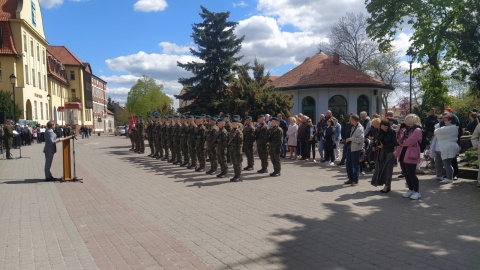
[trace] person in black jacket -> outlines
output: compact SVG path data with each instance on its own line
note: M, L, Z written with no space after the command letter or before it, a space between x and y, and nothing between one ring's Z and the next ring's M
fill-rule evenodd
M424 120L424 128L427 133L427 139L430 141L432 139L435 129L435 125L439 122L438 119L437 115L435 115L435 111L432 107L432 109L430 109L428 115Z
M384 185L384 188L380 191L383 193L388 193L391 189L391 185L393 170L395 159L394 152L396 140L396 133L391 127L389 120L384 119L380 123L380 128L374 142L374 146L371 150L377 152L375 159L375 170L371 182L372 186Z
M334 154L334 150L336 146L335 141L334 143L335 129L335 125L334 120L331 118L327 120L327 126L325 130L324 141L325 159L324 164L329 165L334 165L335 156Z
M342 140L344 143L343 148L341 161L337 165L341 166L345 165L347 148L348 145L345 142L346 139L349 138L351 129L351 125L349 121L347 121L343 124L342 125L341 130L341 134Z
M283 133L283 138L280 154L281 159L286 157L287 148L286 145L286 133L288 129L288 125L286 121L283 118L281 113L280 112L277 116L277 118L279 121L279 127L282 129Z

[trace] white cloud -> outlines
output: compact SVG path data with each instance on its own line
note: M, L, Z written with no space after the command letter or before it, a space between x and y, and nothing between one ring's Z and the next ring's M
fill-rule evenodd
M49 8L51 8L62 5L63 4L63 0L39 0L41 6L48 9Z
M238 1L240 2L233 3L233 7L235 8L238 7L243 8L248 6L248 4L244 1Z
M190 53L190 47L186 46L180 46L174 43L166 42L162 42L157 45L163 49L163 53L167 54L174 53Z
M239 22L236 30L236 36L240 36L246 35L242 47L241 54L245 56L241 61L253 63L255 58L262 64L269 68L274 68L283 65L297 65L303 62L305 58L314 55L318 50L318 44L322 40L311 32L286 32L281 30L276 20L272 18L263 16L254 16Z
M324 0L320 1L302 0L258 0L257 9L265 15L276 18L281 25L292 25L303 31L307 31L324 36L330 31L330 25L348 12L352 12L356 13L361 12L366 12L365 5L363 0Z
M412 34L408 34L403 32L397 35L392 43L394 43L392 45L394 46L394 50L399 52L400 56L404 56L409 48L410 48L411 44L410 38L412 37Z
M166 1L167 0L138 0L134 5L134 9L135 11L146 12L155 12L162 11L166 9L168 5Z

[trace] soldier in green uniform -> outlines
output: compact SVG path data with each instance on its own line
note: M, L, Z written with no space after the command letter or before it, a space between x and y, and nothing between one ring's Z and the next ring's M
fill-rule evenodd
M160 158L161 148L160 150L161 142L161 121L162 119L158 116L155 117L154 134L154 141L155 151L154 156L157 160L158 159Z
M199 162L198 167L194 168L196 172L201 172L205 170L205 143L206 129L203 123L203 120L201 116L197 116L195 121L197 126L196 131L196 146L195 151L197 156L198 164Z
M195 168L197 164L196 160L197 160L195 149L196 145L196 132L197 126L195 123L195 117L191 114L188 119L188 125L189 123L188 130L188 134L187 138L188 150L190 158L187 168L188 169Z
M147 125L146 129L147 135L148 144L151 152L148 156L149 157L153 157L154 155L155 148L154 147L154 139L153 135L154 129L154 123L151 115L148 115L147 120Z
M208 154L211 166L210 170L205 173L212 175L214 175L215 174L217 170L218 164L216 156L216 149L215 144L216 138L218 134L219 129L216 125L216 118L212 116L209 120L209 124L210 128L206 139Z
M254 135L257 143L257 150L259 157L261 161L261 169L256 172L260 173L267 173L268 171L267 166L268 168L268 152L267 139L268 127L265 123L265 116L262 114L258 116L258 126L255 131Z
M216 155L221 171L222 172L216 176L219 178L224 178L227 173L228 168L227 161L227 153L228 133L225 127L225 122L223 118L219 118L217 122L217 125L219 129L215 142L216 148Z
M135 134L134 138L135 142L135 152L138 153L140 152L141 147L139 141L140 126L139 121L139 116L135 116Z
M138 134L138 141L140 146L139 149L139 153L142 154L144 153L145 149L145 125L143 121L143 117L140 117L139 122L139 127L137 128L139 133Z
M135 119L133 124L130 123L129 126L129 131L128 129L129 134L128 135L131 142L131 149L128 150L130 151L134 151L136 150L135 141Z
M244 170L250 171L254 169L254 153L253 148L255 140L255 128L252 122L252 117L248 115L245 122L245 126L243 130L243 152L245 153L247 160L247 167L244 168Z
M170 140L169 137L169 133L171 122L170 116L166 116L164 125L162 127L161 138L162 136L162 144L164 151L164 158L161 160L165 161L169 161L170 154L169 147Z
M241 168L243 160L242 154L243 140L243 134L239 127L240 121L235 118L232 122L232 129L228 135L228 148L230 151L234 172L234 177L229 180L235 182L242 181L240 177L241 172L242 168Z
M175 140L174 135L174 131L176 124L173 116L170 116L169 119L170 123L167 134L169 147L170 153L170 160L168 160L169 163L173 163L175 162L177 158L176 156L176 152L174 148Z
M229 114L225 114L223 118L225 122L225 127L224 127L228 134L230 132L232 128L231 127L230 116ZM227 148L226 156L227 164L230 165L231 163L231 159L229 149Z
M174 117L174 121L176 124L173 132L174 140L174 148L176 158L174 162L173 163L174 165L178 165L182 164L182 158L180 141L181 137L180 138L181 128L180 117L179 115L175 115Z
M241 115L234 115L233 118L238 121L238 126L237 128L243 133L244 126L241 121L242 120L240 116ZM233 121L232 122L233 124Z
M283 130L279 126L279 121L277 117L273 117L271 123L271 127L269 130L268 134L269 152L272 164L273 164L274 172L269 175L275 177L280 176L281 166L280 158L280 154L283 138Z
M7 120L5 125L3 127L3 139L6 151L6 159L13 159L13 157L10 152L13 145L14 134L13 131L13 121L11 120Z
M181 150L181 154L183 158L183 162L179 165L182 167L186 167L188 163L190 158L189 159L188 146L188 142L187 140L188 132L187 117L185 116L181 116L180 123L181 121L180 130L180 144L179 146Z

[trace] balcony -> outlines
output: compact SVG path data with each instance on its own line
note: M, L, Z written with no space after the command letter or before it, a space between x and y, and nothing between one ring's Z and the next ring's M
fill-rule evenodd
M67 98L66 97L65 102L70 103L81 103L81 99L76 97L70 97L72 98Z

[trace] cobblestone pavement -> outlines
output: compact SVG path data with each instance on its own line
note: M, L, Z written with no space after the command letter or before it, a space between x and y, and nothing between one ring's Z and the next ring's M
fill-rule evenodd
M76 141L76 166L77 176L84 179L84 183L43 182L43 145L34 145L22 148L23 159L11 160L0 159L0 269L278 269L480 269L480 191L476 189L474 181L461 179L450 185L441 186L427 175L421 177L421 200L413 201L400 197L405 190L404 180L395 179L390 193L382 194L368 183L369 175L362 177L358 187L347 187L342 185L346 179L344 168L336 166L326 167L313 162L283 160L281 177L273 178L253 172L243 172L243 182L235 183L176 166L128 151L129 141L122 137L102 136ZM57 178L61 175L61 153L57 153L52 171Z

